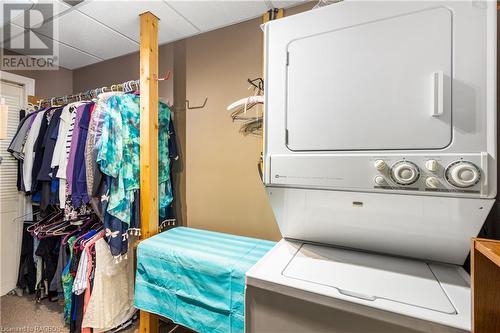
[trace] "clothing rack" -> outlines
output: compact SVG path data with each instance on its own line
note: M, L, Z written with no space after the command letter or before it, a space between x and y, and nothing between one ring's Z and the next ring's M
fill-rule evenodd
M56 97L52 97L47 99L43 99L38 102L39 106L47 104L52 105L59 103L67 104L73 102L89 99L97 98L98 95L105 92L115 92L113 91L129 92L137 90L140 90L140 80L132 80L121 83L114 84L108 87L106 86L85 91L80 93ZM156 78L157 81L169 80L171 75L171 71L168 71L164 77Z
M136 90L139 90L140 85L138 80L133 80L125 82L118 84L114 84L109 87L103 87L90 90L81 93L75 94L56 97L52 97L47 99L43 99L38 102L40 106L45 105L54 105L60 103L68 104L69 103L83 100L96 98L100 93L118 91L128 92Z

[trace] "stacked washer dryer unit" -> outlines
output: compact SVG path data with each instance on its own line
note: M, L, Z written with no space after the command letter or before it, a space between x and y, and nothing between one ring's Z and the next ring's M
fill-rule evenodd
M309 331L342 332L463 332L471 329L471 314L469 276L461 267L469 253L470 239L478 234L494 202L496 194L496 1L421 2L345 1L266 24L265 168L264 181L283 239L275 248L247 273L247 332Z

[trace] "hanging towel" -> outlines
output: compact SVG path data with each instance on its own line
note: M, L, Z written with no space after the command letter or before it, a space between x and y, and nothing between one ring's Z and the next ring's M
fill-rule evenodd
M156 235L141 242L138 247L134 304L139 309L166 317L177 323L201 333L205 332L218 333L244 333L244 305L245 273L274 246L274 242L190 228L178 227Z

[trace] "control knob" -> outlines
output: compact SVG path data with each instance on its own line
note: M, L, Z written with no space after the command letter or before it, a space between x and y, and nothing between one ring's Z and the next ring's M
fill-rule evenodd
M478 167L472 163L467 161L457 161L452 163L447 167L445 172L445 176L448 182L453 186L460 188L467 188L473 186L479 182L481 173Z
M380 176L376 176L374 179L375 183L380 186L386 184L386 182L384 178L385 177Z
M376 160L374 163L374 167L379 171L381 171L385 169L387 165L385 161L383 160Z
M426 169L432 172L436 172L438 169L438 162L435 160L427 160L425 163L425 165Z
M439 179L435 177L428 177L425 182L427 187L432 188L437 188L440 184Z
M391 169L391 177L397 184L404 185L409 185L414 183L419 179L420 173L418 166L411 162L405 161L399 161L394 164Z

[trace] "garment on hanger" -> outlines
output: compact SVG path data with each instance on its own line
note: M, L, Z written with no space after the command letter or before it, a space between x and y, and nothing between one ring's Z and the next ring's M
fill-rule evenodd
M66 176L66 171L70 150L77 108L84 103L80 102L76 102L66 105L63 109L60 118L60 123L57 140L51 165L53 169L57 167L56 177L59 179L59 198L60 206L63 210L65 208L67 183Z
M82 327L89 327L94 329L94 332L103 332L111 329L129 320L133 315L136 310L133 306L134 284L134 280L129 278L134 275L134 266L131 257L116 264L114 259L110 254L106 243L103 239L99 239L95 244L96 258L96 262L94 274L94 285L87 308L84 315Z
M54 171L51 167L51 163L57 138L57 134L60 121L60 116L63 108L56 108L53 112L41 145L41 161L36 178L38 185L38 189L41 190L41 197L40 204L42 210L46 210L49 204L55 205L58 201L57 197L58 193L59 182L53 177ZM34 166L34 171L36 172L35 165Z
M22 290L26 290L30 293L33 293L35 291L36 277L36 269L33 255L34 251L33 246L33 239L31 235L27 230L28 224L24 223L23 228L23 233L21 249L21 254L18 277L17 286L19 288Z
M126 94L119 96L113 96L109 98L102 111L104 115L101 138L98 147L97 161L102 172L112 177L113 181L109 189L109 203L107 207L107 212L128 224L130 223L134 190L139 190L139 155L139 127L140 113L139 96L132 94ZM172 200L170 181L170 162L168 150L170 111L166 104L160 103L159 108L158 153L159 167L159 193L160 211L168 206Z
M44 115L45 111L40 111L33 117L33 121L28 132L25 143L23 147L24 162L23 165L23 175L24 187L28 193L31 193L32 185L32 177L33 165L35 156L34 147L37 139Z
M40 203L40 219L25 229L19 284L20 288L36 292L36 299L39 303L48 298L52 301L62 300L64 304L64 319L71 332L89 333L111 330L129 321L134 313L133 301L134 267L131 256L127 255L131 243L128 238L139 235L140 227L139 157L140 95L117 92L99 94L95 101L81 101L61 106L53 106L41 109L25 116L20 121L17 132L9 146L9 150L22 166L22 173L18 177L26 194L31 196L31 201ZM167 210L173 200L170 174L172 161L178 158L174 127L170 110L166 104L159 103L159 212L161 217L170 216ZM110 297L115 301L109 302Z
M13 157L19 160L24 160L23 148L29 131L31 126L31 120L39 111L26 115L20 122L12 140L8 147L7 151L13 155Z

